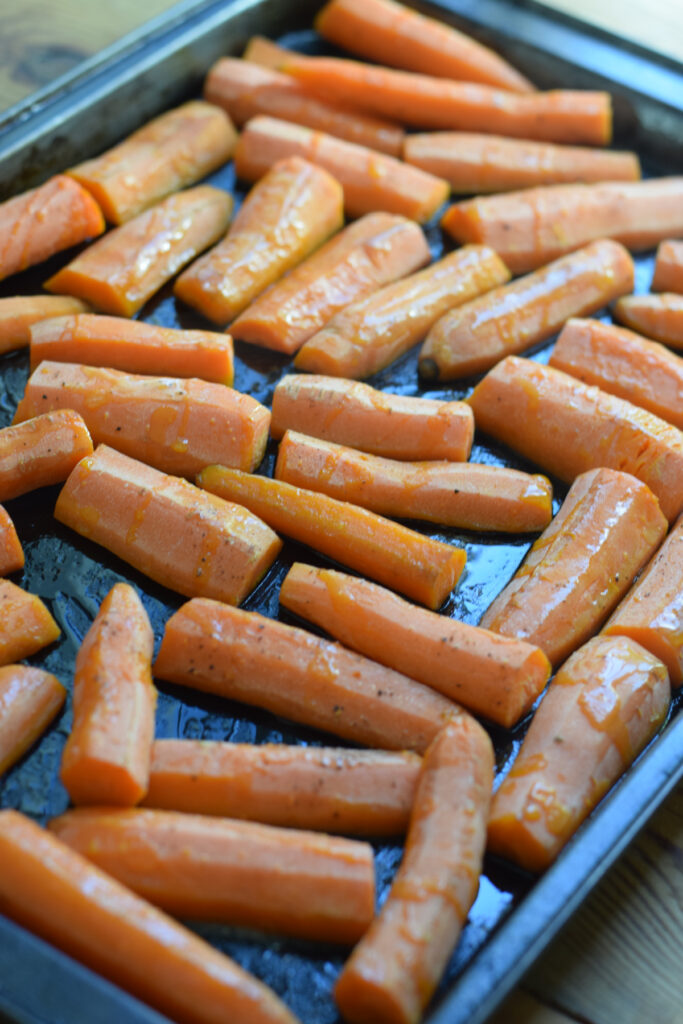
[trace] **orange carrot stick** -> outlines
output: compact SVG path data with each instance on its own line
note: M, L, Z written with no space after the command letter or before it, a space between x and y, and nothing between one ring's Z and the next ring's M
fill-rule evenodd
M131 317L172 277L206 248L219 240L227 229L233 205L232 197L224 191L208 186L200 186L171 196L112 231L87 249L49 279L44 285L49 291L73 295L85 300L97 310L119 316Z
M30 354L32 371L44 360L108 367L132 373L155 375L168 374L178 377L194 377L230 386L233 382L233 346L231 336L224 333L167 328L146 322L94 314L81 314L73 316L55 317L34 325L30 331Z
M617 320L636 331L679 350L683 351L683 295L672 293L664 293L657 295L629 295L615 303L613 313Z
M43 733L62 707L67 692L55 676L41 669L20 665L6 665L0 668L0 775L21 758Z
M366 215L340 232L286 276L282 281L273 285L250 305L231 325L232 335L236 338L292 355L337 313L351 303L360 300L380 287L416 270L430 261L430 250L423 232L415 222L388 213L378 212Z
M30 656L57 639L60 634L60 630L45 604L35 595L27 592L6 579L0 579L0 666L19 661Z
M468 460L471 451L474 429L473 415L467 403L393 394L375 390L366 384L341 378L299 374L287 374L277 383L272 402L271 436L277 440L290 428L306 434L343 444L389 458L411 460L429 459Z
M656 342L650 342L629 330L594 320L570 319L562 330L551 355L549 365L649 411L683 430L683 360Z
M629 473L646 483L658 498L664 514L671 523L683 509L683 437L678 429L628 402L585 384L556 369L510 355L489 372L468 399L478 427L502 441L560 479L571 482L581 473L599 466L606 466Z
M137 894L174 916L199 920L210 920L314 940L354 944L370 926L374 911L375 880L372 848L365 842L242 821L233 821L159 810L82 809L66 813L50 821L50 830L62 841Z
M15 412L15 423L55 409L74 409L82 415L96 445L103 443L168 473L191 476L207 465L219 461L250 472L261 462L266 447L270 418L270 412L252 397L222 385L194 379L140 376L106 368L64 363L42 362L27 381L24 395Z
M153 744L149 788L143 806L257 821L267 824L351 835L392 836L405 833L422 760L415 753L356 749L182 740L158 740Z
M61 251L102 233L105 227L104 219L98 205L86 190L65 175L55 175L40 187L23 193L0 204L0 280L40 262Z
M47 486L64 481L76 464L93 450L92 441L82 417L74 411L68 410L49 412L17 425L7 427L0 430L0 500L5 501L40 487Z
M0 907L5 914L174 1019L189 1024L218 1024L229 1020L255 1024L298 1024L295 1018L270 989L210 945L106 875L34 822L13 810L0 811L0 856L3 866L0 881Z
M466 556L463 549L430 538L359 507L321 494L260 476L249 475L220 466L209 466L198 474L197 483L218 496L243 504L279 531L356 570L432 608L438 608L454 587L464 567Z
M233 603L241 602L260 580L279 553L281 542L263 522L243 508L210 495L184 480L163 474L106 446L100 446L92 456L83 460L73 471L60 494L55 509L55 517L82 535L106 547L116 555L156 581L187 596L205 595Z
M521 352L551 337L570 317L593 313L633 288L634 274L633 261L623 246L607 238L593 243L513 282L446 313L431 329L420 351L419 372L426 379L447 380L485 371L507 355Z
M5 576L24 567L24 553L13 522L6 510L0 504L0 576Z
M488 735L473 719L466 717L442 730L427 751L412 813L404 856L381 912L344 967L335 987L335 998L345 1020L353 1024L416 1024L435 990L477 894L482 865L493 775L494 754Z
M276 478L300 488L307 488L360 506L389 517L424 520L462 529L507 532L527 532L545 529L552 517L552 488L548 478L537 474L532 475L505 467L440 461L410 463L388 459L288 430L281 441L275 471Z
M513 578L480 619L482 626L500 634L525 640L540 647L554 665L558 665L597 631L666 535L667 525L656 498L645 485L628 474L604 468L587 472L576 479L555 519L534 545Z
M380 210L402 215L423 223L431 219L448 197L449 191L447 182L384 153L341 139L322 131L318 131L271 117L259 116L250 120L243 130L235 152L235 165L237 176L251 182L257 180L278 160L294 156L306 159L324 168L338 180L343 189L345 211L352 217Z
M580 824L661 726L669 707L670 689L665 667L642 647L625 637L600 637L590 640L566 662L554 680L534 716L514 765L494 797L488 832L488 850L512 860L531 871L542 871L551 864Z
M191 101L150 121L112 149L69 170L68 174L92 193L109 221L118 225L125 222L168 195L196 182L232 157L237 135L227 114L219 108L201 101Z
M156 677L253 705L357 743L387 749L424 751L444 723L464 713L455 703L412 679L301 629L214 601L196 598L186 603L168 620L154 670Z
M68 296L37 296L19 296L0 299L0 354L28 346L30 342L30 330L32 326L47 318L67 316L86 312L89 307L79 300Z
M651 286L653 291L683 293L683 241L664 240L659 245L656 256L655 268Z
M449 254L425 269L403 280L387 286L343 310L305 344L295 358L295 367L316 373L353 378L370 376L401 356L422 339L437 320L448 311L509 280L509 272L493 250L473 245Z
M343 225L342 186L323 169L297 157L277 162L249 193L222 242L190 266L177 280L174 289L175 295L215 322L223 325L238 315L262 291L303 259Z
M544 653L537 647L418 608L376 584L332 570L319 569L295 562L282 582L279 601L284 607L323 628L343 644L379 662L404 673L506 728L512 727L529 709L549 678L551 667Z
M257 35L250 38L242 56L244 60L275 70L283 63L285 57L290 55L293 51L274 42L262 36Z

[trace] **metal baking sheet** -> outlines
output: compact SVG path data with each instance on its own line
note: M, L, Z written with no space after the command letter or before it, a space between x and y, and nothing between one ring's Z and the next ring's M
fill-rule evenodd
M240 52L249 35L259 32L311 51L320 45L308 27L318 2L288 4L286 0L243 0L232 4L185 1L169 14L5 115L0 122L1 187L10 196L116 141L156 113L197 93L205 70L219 55ZM433 1024L482 1024L680 778L683 720L679 695L664 730L588 820L552 868L539 880L495 858L487 858L477 899L427 1019ZM421 6L501 49L541 86L608 87L615 96L618 144L638 148L652 174L683 171L683 73L675 63L656 57L533 5L494 0L446 0ZM7 502L26 552L26 569L12 578L47 602L63 631L59 643L31 659L70 686L75 653L102 600L115 581L128 580L141 592L159 643L166 619L184 601L59 524L51 516L59 488L50 488ZM162 1021L162 1017L0 916L0 1021L52 1024ZM331 989L346 954L338 947L261 936L212 925L197 930L273 987L306 1024L337 1024ZM156 735L257 742L329 743L329 737L257 710L161 683ZM422 526L415 528L466 547L469 561L464 575L442 612L474 624L520 563L534 538L485 536ZM58 765L71 720L69 707L41 742L0 781L0 806L17 808L42 823L65 809L69 800L58 779ZM236 386L268 404L278 378L292 366L286 358L239 343L236 347ZM298 544L286 543L282 556L243 606L293 623L294 618L278 608L279 585L293 559L326 562ZM428 389L418 381L415 351L370 380L376 387L408 394L462 398L473 382ZM0 362L0 427L9 423L29 373L27 352L4 355ZM175 304L169 287L143 309L143 318L167 326L207 326L196 314ZM73 254L62 255L0 285L1 295L33 292ZM511 731L491 727L499 775L505 771L521 742L527 720ZM380 903L402 854L400 844L375 843ZM477 435L472 459L535 469L499 445ZM648 291L654 261L651 253L637 258L637 291ZM243 197L230 164L208 180ZM427 229L434 257L448 246L435 223ZM261 471L271 472L275 449L271 446ZM541 347L533 357L546 361L552 344ZM556 481L556 507L567 489Z

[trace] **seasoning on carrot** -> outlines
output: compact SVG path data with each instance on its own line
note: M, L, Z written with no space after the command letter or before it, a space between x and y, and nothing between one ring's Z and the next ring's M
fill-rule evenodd
M43 733L62 707L66 696L66 690L53 674L37 668L17 664L0 667L0 776L23 756Z
M572 316L594 313L614 299L633 289L634 263L623 245L603 238L548 265L447 313L433 326L420 351L419 372L426 379L447 380L485 371L507 355L521 352L549 338Z
M23 568L24 564L24 553L13 522L4 507L0 504L0 578Z
M556 858L575 830L658 730L668 712L670 688L665 666L630 638L598 636L588 642L568 660L555 677L534 716L515 763L493 799L488 832L488 849L536 873L548 867Z
M54 296L36 295L34 296L19 296L0 299L0 354L28 346L30 342L30 328L44 319L86 313L89 307L78 299L67 296Z
M651 286L653 291L683 293L683 241L677 241L668 239L661 242L657 250L654 273Z
M0 501L5 501L40 487L47 486L64 481L76 464L93 450L92 442L82 416L69 409L38 415L22 423L4 428L0 432Z
M255 706L357 743L387 749L424 751L443 725L464 713L456 704L414 680L304 630L215 601L196 598L186 603L168 620L153 672L160 678Z
M47 607L39 597L24 590L7 579L0 579L0 665L5 665L19 661L30 656L57 639L60 634L60 630Z
M164 474L101 444L92 456L84 459L76 466L60 493L55 510L56 519L104 547L156 581L187 596L204 595L232 603L240 603L260 580L279 553L281 542L265 523L243 508L210 495L184 480Z
M615 303L613 314L619 322L636 331L683 352L683 294L669 293L662 293L657 295L629 295Z

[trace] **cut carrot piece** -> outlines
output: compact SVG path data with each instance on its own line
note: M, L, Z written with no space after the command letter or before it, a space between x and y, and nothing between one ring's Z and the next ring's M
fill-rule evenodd
M345 210L348 216L353 217L380 210L402 215L423 223L431 219L449 196L448 183L384 153L337 138L330 134L267 116L258 116L248 122L241 135L235 153L235 166L238 177L251 181L258 179L278 160L294 156L306 159L324 168L338 180L343 189Z
M525 640L541 648L554 665L558 665L597 631L628 589L634 578L653 554L666 534L667 524L657 500L648 487L628 474L601 467L576 478L556 518L534 545L513 578L494 601L481 619L482 626L500 634Z
M337 314L328 324L305 344L295 358L295 367L316 373L353 378L370 376L398 358L423 339L435 322L448 311L509 280L509 272L493 250L484 247L468 246L444 257L418 273L381 289Z
M627 637L600 637L590 640L566 662L553 681L534 716L516 761L494 798L488 832L488 849L532 871L542 871L551 864L579 825L657 731L667 714L671 690L664 665Z
M636 182L560 185L552 185L505 194L472 199L452 205L442 219L442 227L458 241L491 245L514 274L530 271L596 239L608 237L634 250L650 248L677 229L683 232L683 215L676 215L683 206L683 177L669 177Z
M52 255L102 233L105 227L104 219L98 205L87 191L76 182L63 175L56 175L38 188L23 193L0 204L0 236L3 240L0 250L0 280L47 259Z
M649 411L683 430L683 360L655 342L650 342L629 330L594 320L570 319L560 334L549 360L549 365Z
M529 709L549 678L551 664L539 648L414 606L376 584L332 570L319 569L295 562L282 582L279 601L284 607L323 628L343 644L377 661L414 678L506 728L512 727Z
M34 325L30 332L31 346L30 351L32 371L44 360L108 367L131 373L155 375L168 374L178 377L194 377L230 386L233 382L233 343L229 334L200 330L180 330L140 321L93 314L83 314L67 317L56 317Z
M0 504L0 576L5 576L24 567L24 553L13 522L6 510Z
M365 842L241 821L232 821L159 810L124 810L80 809L51 820L49 828L62 841L137 894L176 917L215 921L314 940L347 943L355 943L369 927L374 913L374 869L372 848Z
M380 915L352 954L335 985L335 998L345 1020L353 1024L416 1024L437 987L477 893L482 866L495 758L489 737L472 718L464 718L442 730L426 753L412 813L404 856Z
M292 355L339 311L385 285L414 271L430 261L430 252L426 236L415 222L388 213L379 212L366 215L337 234L321 248L253 302L230 326L235 338Z
M242 56L244 60L275 70L282 64L285 57L290 55L293 51L262 36L257 35L250 38Z
M228 227L233 203L232 197L224 191L208 186L200 186L171 196L105 236L87 249L45 283L49 291L77 296L102 312L124 317L132 316L172 277L205 249L222 237Z
M277 162L249 193L234 220L224 240L188 268L175 283L174 294L215 322L223 325L238 315L262 291L303 259L343 225L342 186L323 169L297 157Z
M82 535L106 547L116 555L156 581L187 596L203 595L238 604L258 583L279 553L281 542L265 523L243 508L210 495L184 480L163 474L106 446L99 446L92 456L81 461L71 474L59 496L55 510L55 517Z
M271 436L278 440L289 428L317 437L343 444L389 458L410 460L433 459L464 461L469 458L473 440L474 422L472 411L466 403L392 394L375 390L366 384L341 378L289 373L281 379L274 392L272 403Z
M0 432L0 500L5 501L40 487L52 485L64 481L78 462L93 451L92 441L82 417L70 408L37 416L22 423L4 428Z
M252 1024L297 1024L296 1019L271 990L219 951L118 883L26 817L13 810L0 811L0 856L3 866L0 881L0 906L5 914L154 1007L187 1024L218 1024L222 1021L243 1021Z
M38 596L29 593L6 579L0 579L0 666L19 661L30 656L57 639L60 634L60 630L48 609Z
M214 601L196 598L187 603L168 620L154 670L156 677L253 705L354 742L387 749L424 751L444 723L464 713L456 704L419 683L336 644L295 627Z
M41 669L20 665L6 665L0 668L0 775L21 758L43 733L62 707L66 696L66 690L55 676Z
M623 245L603 238L544 267L445 314L432 328L424 343L419 355L419 373L427 379L447 380L485 371L507 355L521 352L549 338L572 316L594 313L619 296L633 290L634 263Z
M422 761L415 753L341 748L288 746L281 744L248 744L184 740L158 740L153 744L149 787L143 806L257 821L267 824L353 835L394 836L405 832Z
M0 299L0 354L28 346L30 342L30 330L32 326L47 318L67 316L86 312L89 307L79 300L68 296L37 296L19 296Z
M300 488L307 488L360 506L389 517L424 520L462 529L507 532L530 532L544 529L552 517L552 488L548 479L540 475L532 475L504 467L470 463L432 462L411 463L388 459L288 430L281 441L275 471L276 478Z
M119 144L98 157L80 164L67 172L96 198L109 222L121 225L168 195L196 182L227 161L233 154L237 134L227 114L218 107L199 101L191 101L152 120Z
M275 529L356 570L432 608L438 608L454 587L465 565L466 555L463 549L430 538L354 505L279 481L243 473L220 466L210 466L200 472L197 479L200 486L224 498L243 504Z
M656 256L655 268L651 286L653 291L683 293L683 241L665 240L659 244Z
M629 473L647 484L659 500L662 511L671 523L683 509L683 436L677 428L629 402L585 384L556 369L510 355L488 373L469 398L477 426L564 481L571 482L581 473L601 465Z
M649 337L679 350L683 351L683 295L672 293L664 293L657 295L632 295L622 298L615 304L613 312L616 319L630 328Z

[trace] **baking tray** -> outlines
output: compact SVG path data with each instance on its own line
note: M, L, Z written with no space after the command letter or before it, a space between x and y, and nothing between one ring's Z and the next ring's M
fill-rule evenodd
M311 51L319 46L308 26L320 3L279 0L239 0L233 4L189 0L4 115L0 123L1 188L10 196L115 142L158 112L198 93L205 70L220 55L240 52L249 35L259 32ZM482 1024L683 775L683 697L676 697L666 727L590 817L550 870L539 880L494 858L487 858L480 891L427 1019L433 1024ZM638 148L651 174L683 172L683 72L678 65L535 5L493 0L444 0L420 6L500 49L542 87L608 87L615 97L617 144ZM100 603L114 582L127 579L140 591L159 643L166 619L184 600L55 522L51 514L59 488L49 488L7 503L26 551L26 569L12 578L44 599L62 627L62 641L31 659L70 685L75 652ZM162 1022L164 1018L0 916L0 1021L40 1024ZM338 1019L329 993L346 953L335 946L274 939L216 926L201 926L196 930L270 984L306 1024L334 1024ZM254 709L161 683L156 735L240 741L330 743L329 737ZM442 612L474 624L520 563L533 538L480 536L414 524L427 534L466 546L468 569ZM72 720L69 707L41 742L0 781L0 806L15 807L41 822L67 808L67 797L58 779L59 759ZM238 343L236 347L236 386L268 404L275 383L292 365L285 358ZM294 623L294 617L278 609L278 587L293 559L326 562L291 542L244 607ZM377 387L409 394L461 398L474 382L429 389L419 383L414 352L370 380ZM28 354L22 351L0 360L0 427L9 423L28 376ZM143 309L144 318L163 325L206 326L193 312L176 307L169 287ZM0 284L0 295L37 291L46 278L72 256L72 252ZM512 731L492 727L499 779L516 753L528 723L527 719ZM379 900L383 900L402 852L398 843L375 843ZM527 469L535 468L498 445L477 436L472 459ZM637 291L648 290L654 260L651 252L637 258ZM230 165L207 179L242 196ZM435 257L445 245L440 230L433 224L427 231ZM275 449L270 448L261 471L271 472ZM533 357L545 362L552 344L540 347ZM556 509L567 489L556 480Z

